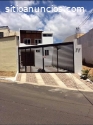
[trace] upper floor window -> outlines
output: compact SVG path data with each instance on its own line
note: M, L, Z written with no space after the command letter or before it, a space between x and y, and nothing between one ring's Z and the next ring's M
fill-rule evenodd
M3 32L0 32L0 38L4 37L4 36Z
M36 45L40 43L42 43L41 40L42 39L35 39L35 43Z
M50 34L43 34L43 37L52 37L54 35Z
M23 42L28 45L31 44L31 39L29 38L25 38L24 37Z

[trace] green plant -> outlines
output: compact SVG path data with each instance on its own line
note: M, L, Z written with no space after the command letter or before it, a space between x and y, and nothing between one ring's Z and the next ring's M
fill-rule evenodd
M86 70L82 70L82 76L81 74L80 78L86 80L89 76L89 72L91 69L88 70L87 68Z

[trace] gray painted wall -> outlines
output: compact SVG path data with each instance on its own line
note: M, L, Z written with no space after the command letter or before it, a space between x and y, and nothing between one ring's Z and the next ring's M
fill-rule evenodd
M73 73L73 44L70 45L60 46L60 49L58 51L58 67L63 69L72 71ZM57 50L55 47L53 50L53 66L57 66L57 55L56 52L57 54Z
M36 49L35 50L35 66L41 68L43 67L42 60L43 59L42 54L42 48L38 48ZM45 56L44 61L44 66L51 66L52 64L52 59L53 51L53 47L44 47L44 56L45 54L45 50L49 50L49 56ZM40 52L36 52L36 50L40 50Z
M42 60L42 48L38 48L34 49L35 51L35 66L38 68L42 68L43 67ZM36 50L40 50L40 52L36 52Z
M44 58L44 65L47 66L51 66L52 64L52 59L53 51L53 47L45 47L44 50L45 53L45 50L49 50L49 55L45 57L47 58ZM44 55L45 55L45 54L44 53Z

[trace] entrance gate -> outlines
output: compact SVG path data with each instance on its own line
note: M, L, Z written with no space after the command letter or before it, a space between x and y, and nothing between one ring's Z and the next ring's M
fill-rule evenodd
M60 73L69 72L74 72L74 43L72 42L68 43L61 43L53 44L39 45L31 46L19 47L18 50L18 57L19 73L27 73L44 72L50 72L48 73L53 72L53 73L56 72L62 72Z

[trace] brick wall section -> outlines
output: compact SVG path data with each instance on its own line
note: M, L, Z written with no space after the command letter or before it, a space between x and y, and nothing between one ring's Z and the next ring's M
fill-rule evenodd
M41 32L36 32L26 33L26 31L21 31L20 35L21 41L19 42L23 43L23 39L26 38L30 38L31 40L31 44L34 45L35 43L34 44L35 39L42 39L41 34Z
M0 71L17 71L17 46L16 43L17 45L16 40L17 40L15 36L11 37L3 38L0 38Z

